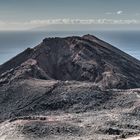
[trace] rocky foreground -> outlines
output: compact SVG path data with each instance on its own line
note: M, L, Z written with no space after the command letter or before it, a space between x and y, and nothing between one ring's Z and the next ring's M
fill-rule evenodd
M28 48L23 52L2 65L0 67L0 140L113 140L126 139L130 137L139 135L140 133L140 61L139 61L118 49L103 41L91 35L86 35L82 37L50 38L43 39L43 42L34 48Z

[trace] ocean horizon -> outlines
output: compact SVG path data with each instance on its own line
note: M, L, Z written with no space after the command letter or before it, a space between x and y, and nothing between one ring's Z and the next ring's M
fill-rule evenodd
M0 56L1 54L0 64L2 64L21 52L25 50L27 48L32 48L39 44L44 38L51 37L57 37L76 36L81 36L87 34L91 34L118 48L136 58L140 60L140 31L118 31L114 30L116 31L55 31L30 31L9 31L3 32L5 31L0 31Z

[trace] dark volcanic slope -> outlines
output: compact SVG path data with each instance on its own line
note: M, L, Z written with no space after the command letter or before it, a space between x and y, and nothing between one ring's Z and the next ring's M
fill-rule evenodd
M140 134L140 89L128 89L133 88L140 87L140 62L122 51L91 35L86 35L82 37L52 38L47 38L39 45L32 49L28 48L23 52L2 65L0 67L0 140L104 140L118 140L133 135ZM116 89L118 88L125 88L123 89ZM117 88L115 89L109 89L111 88Z
M33 79L23 80L14 81L0 88L0 140L116 140L134 135L140 134L140 89L118 90L107 90L105 91L97 90L93 83L89 82L83 82L65 81L65 82L53 80L47 80Z
M139 61L107 43L91 35L86 35L82 37L51 38L45 38L41 44L32 49L28 48L23 52L4 64L0 68L0 74L2 74L0 82L2 83L6 83L10 81L9 79L14 79L18 75L25 77L26 72L26 77L30 77L42 79L68 80L89 81L93 82L102 88L131 88L140 87L140 63ZM6 76L8 72L8 77Z

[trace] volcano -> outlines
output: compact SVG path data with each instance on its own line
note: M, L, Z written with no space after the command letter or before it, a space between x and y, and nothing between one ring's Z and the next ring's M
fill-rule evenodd
M103 41L92 35L87 34L81 37L77 36L67 37L62 38L58 37L52 38L45 38L40 44L33 48L28 48L24 51L0 66L0 139L4 139L17 140L21 139L32 140L30 139L39 140L57 140L61 139L90 140L100 140L104 139L111 140L124 138L135 135L140 134L140 122L139 118L140 102L140 61L136 59L115 47Z
M42 79L51 79L64 81L68 80L83 81L87 81L92 82L102 88L119 88L124 89L140 87L140 62L134 58L105 42L91 35L85 35L81 37L51 38L47 38L43 40L43 42L34 48L29 48L9 61L4 64L0 67L0 74L5 72L14 73L16 78L16 73L21 74L23 76ZM11 74L10 79L13 79L13 75ZM8 76L7 82L9 82L9 77ZM7 81L0 81L4 83Z

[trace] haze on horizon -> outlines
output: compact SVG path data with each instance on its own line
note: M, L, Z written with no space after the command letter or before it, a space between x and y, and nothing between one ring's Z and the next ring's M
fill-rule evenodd
M65 30L69 29L69 30L73 29L73 26L78 26L78 29L81 30L84 28L91 29L139 29L140 21L140 8L139 10L140 1L138 0L116 0L118 1L110 0L104 0L106 1L100 0L64 0L23 0L25 1L19 0L0 0L0 30L27 30L34 29L42 27L48 28L53 25L56 29L59 28L59 25L63 25L65 26Z

